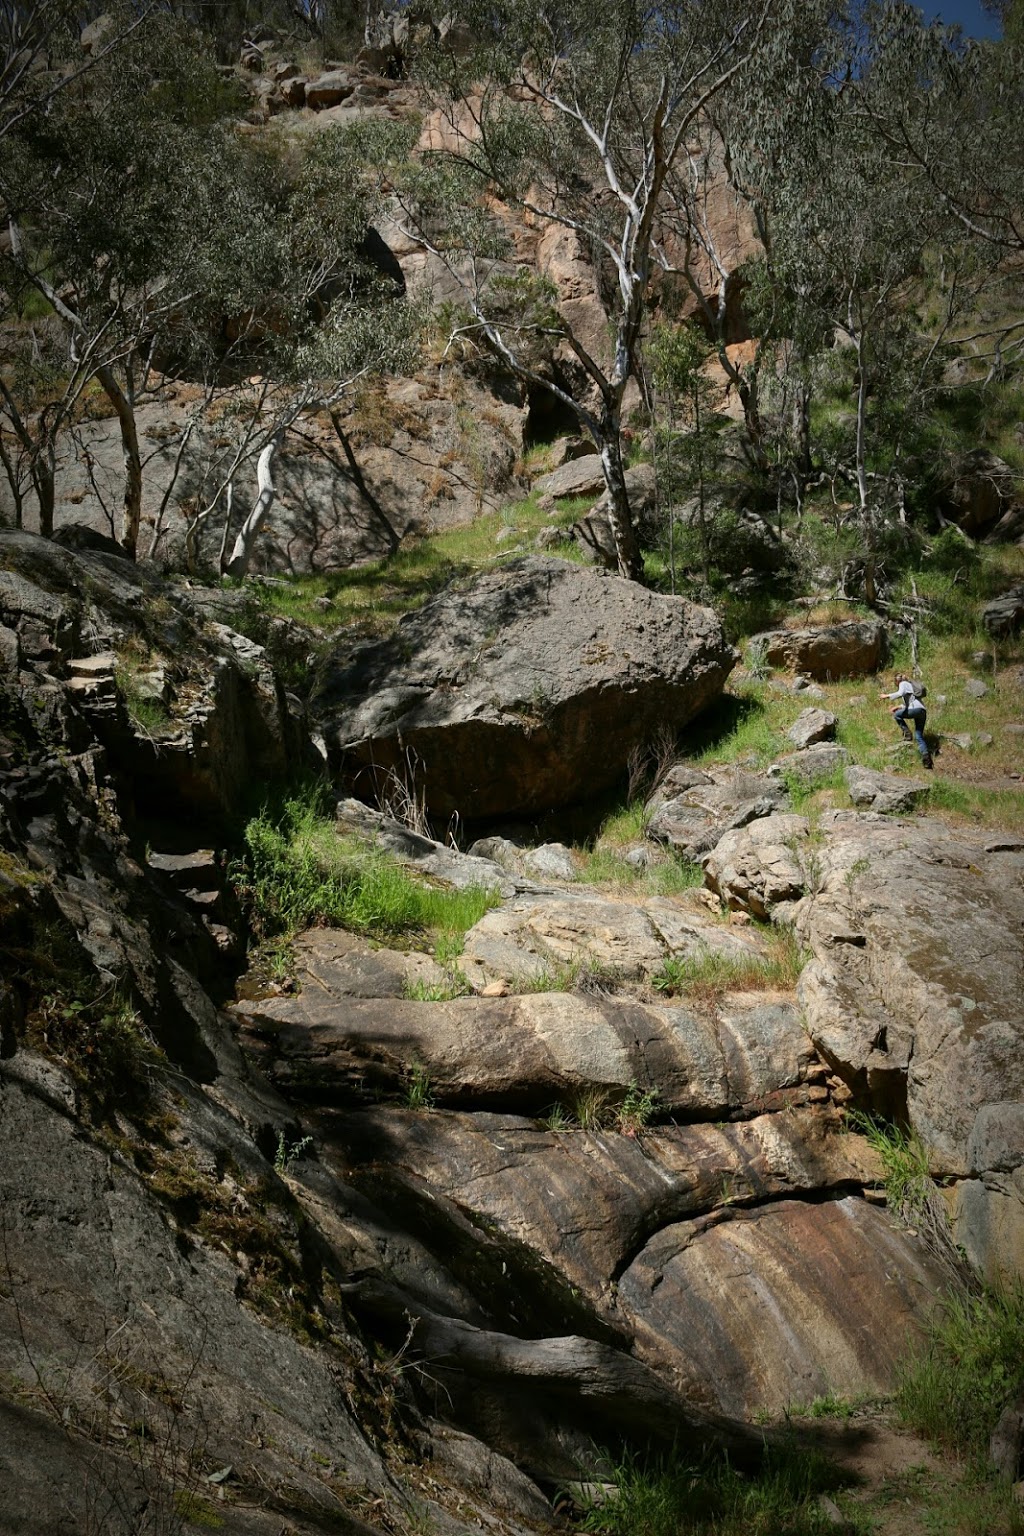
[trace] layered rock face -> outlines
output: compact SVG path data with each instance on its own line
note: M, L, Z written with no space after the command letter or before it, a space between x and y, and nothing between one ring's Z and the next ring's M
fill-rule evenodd
M923 1139L935 1175L957 1181L950 1195L955 1232L974 1262L993 1278L1019 1274L1024 1256L1024 1149L1018 1105L1024 1097L1024 944L1024 840L893 820L877 812L833 812L824 814L812 843L805 818L776 815L726 835L705 861L709 883L735 907L762 912L769 903L794 921L815 955L801 977L799 993L809 1034L826 1061L845 1079L862 1105L911 1125Z
M70 553L21 535L0 539L0 1278L0 1475L14 1528L42 1535L112 1494L169 1512L200 1498L232 1533L387 1529L427 1522L449 1536L490 1523L511 1535L549 1522L546 1494L596 1466L595 1447L724 1445L741 1462L761 1446L749 1420L822 1395L886 1391L899 1353L947 1288L949 1259L882 1207L878 1156L840 1112L851 1103L907 1124L922 1136L961 1244L991 1278L1019 1274L1024 1253L1024 1089L1021 1015L1024 841L864 811L793 815L778 774L675 765L660 793L645 858L665 859L665 843L703 860L706 888L659 895L586 889L564 848L513 861L500 837L462 855L345 800L337 819L437 881L493 888L500 900L467 935L459 967L320 928L296 940L292 979L221 1013L217 939L178 877L200 878L202 849L145 850L129 777L140 750L174 751L162 786L184 839L249 781L282 771L303 736L258 647L202 617L200 596L159 587L115 557ZM789 922L811 955L771 983L765 968ZM146 727L128 711L127 677L161 697L164 716ZM242 734L219 727L219 673L234 677ZM636 640L619 667L634 683L647 677ZM613 605L621 582L593 577Z
M662 731L678 732L719 694L735 658L713 613L680 600L656 596L630 583L558 560L515 560L503 569L450 588L401 621L391 640L365 646L341 665L327 665L313 703L334 766L353 776L356 786L385 787L389 775L415 786L434 815L472 820L490 816L535 813L589 798L612 784L624 772L630 752Z
M755 966L767 941L761 934L716 923L695 893L675 899L611 900L564 888L519 893L467 935L464 970L480 993L522 984L531 963L553 964L571 931L577 960L604 965L605 990L469 996L446 1002L411 1002L406 964L376 952L374 1000L357 942L310 932L297 944L298 993L239 1004L245 1047L282 1093L304 1102L323 1166L296 1168L298 1196L315 1212L334 1199L325 1173L360 1190L426 1249L409 1256L398 1242L366 1257L355 1305L383 1319L401 1312L419 1320L413 1338L474 1378L472 1405L455 1378L451 1410L542 1480L568 1474L552 1436L554 1417L576 1369L595 1371L594 1405L618 1401L636 1424L676 1423L683 1403L692 1431L823 1394L883 1391L891 1379L891 1337L904 1337L935 1302L945 1272L924 1248L860 1195L880 1174L875 1155L859 1135L841 1134L826 1067L813 1050L791 993L729 991L699 1004L641 999L669 958L701 955ZM575 1445L581 1422L570 1417L559 1434ZM413 1083L422 1108L402 1107ZM531 1399L531 1385L543 1382L550 1397Z

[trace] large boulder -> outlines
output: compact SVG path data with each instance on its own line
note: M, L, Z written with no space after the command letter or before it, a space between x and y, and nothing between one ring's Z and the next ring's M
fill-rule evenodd
M732 904L760 914L777 902L774 914L788 917L814 953L797 986L808 1030L821 1055L848 1085L858 1106L912 1127L922 1139L934 1173L959 1182L948 1192L956 1235L972 1259L993 1278L1019 1272L1024 1243L1024 1055L1022 932L1024 928L1024 856L1021 840L941 827L933 822L896 822L877 812L824 812L812 841L795 817L773 817L727 835L707 861L708 880Z
M990 634L999 638L1009 637L1018 631L1024 623L1024 584L1012 588L986 604L982 611L982 622Z
M678 732L718 696L736 658L712 612L681 600L654 595L637 585L565 562L532 557L449 588L400 623L392 638L365 645L342 661L326 665L313 704L333 766L378 794L390 782L412 778L432 814L469 820L511 814L529 814L584 800L611 786L624 773L630 753L661 731Z
M842 622L822 627L768 631L752 638L751 645L763 648L764 657L771 665L806 674L822 682L876 672L885 663L888 648L885 628L878 620Z
M1010 511L1016 508L1020 501L1019 479L1007 462L984 447L967 452L955 466L944 493L947 509L962 529L976 539L987 533Z
M706 772L682 761L671 768L648 802L649 820L646 834L653 840L664 843L686 858L696 860L712 849L727 832L783 808L788 800L785 784L777 777L771 778L739 768L712 766Z

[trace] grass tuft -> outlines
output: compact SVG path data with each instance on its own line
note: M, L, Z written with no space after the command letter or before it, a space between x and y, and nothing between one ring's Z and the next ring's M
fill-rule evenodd
M987 1459L989 1439L1004 1408L1024 1390L1024 1288L1019 1284L1006 1291L987 1289L979 1295L950 1297L933 1321L923 1345L913 1353L900 1371L896 1401L902 1420L912 1428L982 1470Z
M794 986L806 961L806 956L792 929L778 927L768 935L765 954L739 958L703 947L689 955L668 957L651 979L652 987L669 996L680 996L712 1006L728 991L789 990Z
M819 1453L782 1446L768 1449L756 1474L748 1476L723 1461L709 1459L696 1463L676 1457L645 1461L628 1457L612 1474L613 1492L584 1507L581 1529L599 1536L686 1536L690 1533L712 1536L822 1536L836 1528L819 1500L822 1493L834 1492L845 1481L829 1458Z
M481 889L443 890L418 883L391 857L338 835L330 810L330 799L324 790L312 788L286 798L276 809L266 808L246 825L244 836L247 856L234 870L236 884L258 934L264 938L293 934L306 927L325 924L383 936L437 931L442 951L453 954L462 937L499 898L496 893Z

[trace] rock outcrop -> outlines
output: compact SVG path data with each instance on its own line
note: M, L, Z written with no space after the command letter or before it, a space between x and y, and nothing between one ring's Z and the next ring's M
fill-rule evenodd
M401 621L392 639L363 647L341 665L326 664L313 704L333 765L359 786L383 791L390 777L411 785L437 818L457 813L465 820L541 811L589 798L614 783L624 772L630 753L660 732L679 732L719 694L735 658L713 613L683 601L657 596L615 577L593 573L568 562L528 558L450 588Z
M876 672L885 662L889 650L885 627L879 621L846 621L817 628L784 629L766 632L754 637L750 643L762 649L766 660L772 665L805 674L820 681L829 681Z
M1024 977L1024 848L1020 839L1002 839L925 822L905 823L875 812L835 811L823 814L813 841L803 818L777 815L725 836L707 860L707 879L733 906L794 921L815 956L802 975L798 990L809 1033L824 1059L848 1084L860 1106L912 1127L921 1136L935 1174L959 1181L950 1199L955 1231L973 1262L993 1277L1017 1272L1024 1235L1024 1155L1019 1114L1011 1107L1024 1097L1024 1026L1020 1006Z

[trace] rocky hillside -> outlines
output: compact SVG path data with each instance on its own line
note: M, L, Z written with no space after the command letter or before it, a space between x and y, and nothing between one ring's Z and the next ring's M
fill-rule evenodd
M897 1360L967 1263L992 1280L1020 1275L1024 1251L1021 1011L1024 838L919 814L924 778L863 768L835 736L828 689L801 679L789 752L767 763L696 763L686 749L736 661L711 613L575 567L529 559L461 593L459 630L445 597L399 626L386 658L341 648L308 714L277 678L264 650L212 617L220 597L162 581L106 552L73 551L26 534L0 534L0 1139L0 1455L9 1528L23 1532L219 1528L253 1533L548 1528L559 1491L602 1479L624 1450L725 1448L736 1466L753 1469L764 1449L762 1421L816 1399L888 1393ZM276 887L234 867L247 800L324 757L334 771L336 816L301 867L329 882L334 849L361 849L435 891L476 892L476 912L445 948L387 938L387 920L308 928L243 977L248 925L264 929L296 867L281 853ZM576 801L628 769L631 749L658 724L682 738L608 884L565 844L530 840L510 817L542 802L560 765ZM381 765L393 720L424 764L427 805L484 835L442 844L345 793ZM912 1131L934 1182L910 1225L887 1199L878 1143L851 1110ZM544 580L561 649L557 685L540 695L525 626ZM856 623L826 641L854 674L874 664ZM814 786L842 784L846 808L822 809ZM606 649L584 666L599 604Z

